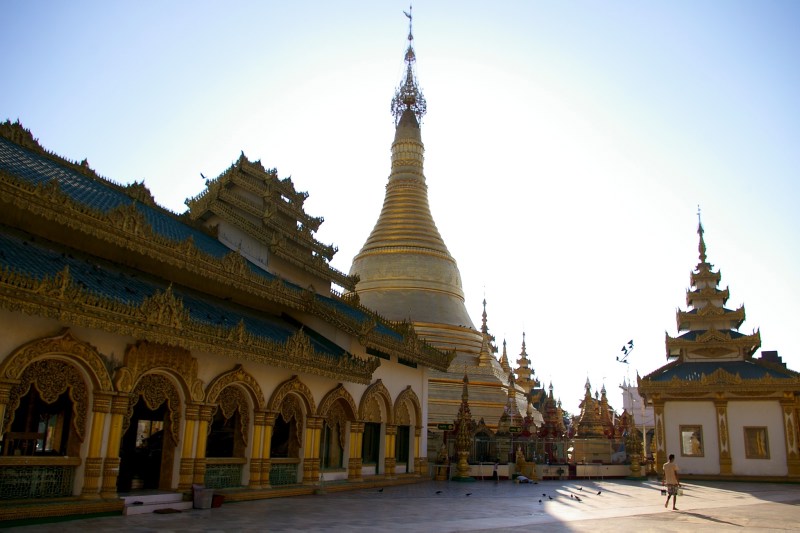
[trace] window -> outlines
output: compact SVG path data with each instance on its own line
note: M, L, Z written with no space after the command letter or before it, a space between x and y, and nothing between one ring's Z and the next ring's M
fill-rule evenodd
M766 427L744 427L745 451L745 456L749 459L770 459L768 437L768 431Z
M702 426L687 426L681 425L680 428L681 455L688 457L700 457L704 456Z
M364 432L362 444L362 464L377 464L379 459L380 439L380 423L374 423L368 422L364 424Z
M219 408L213 418L209 434L207 440L207 457L243 457L245 444L241 435L241 421L238 410L234 411L233 416L227 419Z
M21 399L19 408L15 412L10 432L6 433L1 443L3 447L3 455L68 455L77 451L70 449L80 445L78 441L70 442L71 438L70 424L72 417L72 403L69 397L69 392L65 392L53 403L49 404L42 400L35 387L31 387L30 391Z
M276 458L298 458L300 446L297 430L297 422L293 416L288 422L284 419L282 413L276 417L271 442L271 449L270 456Z

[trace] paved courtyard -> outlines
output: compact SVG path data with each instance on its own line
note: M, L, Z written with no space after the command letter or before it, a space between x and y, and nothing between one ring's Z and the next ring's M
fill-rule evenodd
M727 482L692 482L684 484L684 494L678 500L678 511L666 510L659 483L618 480L587 480L583 481L548 481L525 485L508 482L479 481L474 483L430 482L388 488L226 504L218 509L185 511L181 513L102 517L10 528L14 532L56 532L81 531L104 532L237 531L352 531L363 532L386 531L445 532L468 531L573 531L577 532L664 531L796 531L800 526L800 485Z

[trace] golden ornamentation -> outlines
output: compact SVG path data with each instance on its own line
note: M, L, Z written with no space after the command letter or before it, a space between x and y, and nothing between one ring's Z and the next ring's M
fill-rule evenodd
M102 391L113 391L113 386L105 364L102 357L95 347L76 338L66 329L56 336L39 339L25 344L13 352L0 363L0 376L15 380L19 378L26 366L35 359L45 356L52 355L66 356L85 369L94 382L93 386L98 388Z
M165 424L170 430L168 434L172 440L173 444L177 445L179 441L179 429L181 417L181 402L177 391L172 381L164 375L158 374L146 374L138 381L131 394L128 410L122 421L122 434L127 432L136 403L141 398L150 410L157 410L162 404L167 403L167 416L169 423Z
M359 407L359 419L363 421L378 422L385 422L388 424L393 424L392 402L390 393L380 379L367 388L363 394ZM383 417L384 413L386 418Z
M209 384L206 390L205 397L205 401L209 403L216 403L219 393L228 386L236 383L240 384L249 391L253 400L255 411L266 409L266 401L261 388L256 380L250 373L245 370L241 364L237 364L233 369L220 375Z
M284 397L281 403L279 412L285 422L290 423L294 420L296 431L295 431L297 447L299 450L302 446L303 427L304 417L303 410L300 405L297 395L291 394Z
M285 398L290 395L296 396L302 399L304 403L305 412L310 414L316 412L316 405L311 390L296 375L278 386L273 393L269 401L268 410L273 411L279 411L284 402Z
M239 386L233 384L224 388L218 396L219 407L225 419L231 419L237 410L239 411L242 442L247 443L247 436L249 428L249 406L243 391ZM211 427L209 424L209 434Z
M198 379L198 363L188 350L178 347L142 341L129 347L124 358L124 366L117 370L115 380L118 390L125 392L129 392L132 385L143 375L154 370L161 370L176 374L179 378L179 382L193 401L202 402L204 397L202 381Z
M347 419L351 421L355 420L357 416L358 410L351 395L340 382L337 387L327 393L321 401L317 411L317 415L323 417L327 417L330 409L335 405L340 402L344 403L349 408L349 412L347 414Z
M404 402L395 407L395 413L394 413L396 425L407 426L411 424L409 411L407 406Z
M396 414L399 406L404 406L408 409L410 407L414 414L415 427L421 427L423 422L421 405L417 396L409 384L398 396L395 402L395 410ZM410 418L409 418L406 424L411 424ZM407 414L410 417L410 411L406 410ZM398 425L403 425L402 423L398 422Z
M345 437L347 422L353 420L345 411L344 405L343 401L337 401L331 406L325 419L325 422L329 428L333 429L338 427L337 433L340 447L344 450L345 448Z
M61 395L68 391L73 405L73 415L72 426L81 443L84 439L89 398L87 386L78 370L71 364L61 360L53 359L42 359L29 364L19 378L20 382L11 390L8 408L6 409L3 426L3 432L9 432L17 410L23 397L29 392L31 385L35 387L43 401L48 404L56 402Z

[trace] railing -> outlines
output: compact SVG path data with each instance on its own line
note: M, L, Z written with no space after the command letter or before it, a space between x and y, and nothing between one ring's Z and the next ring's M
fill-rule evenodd
M271 459L270 476L270 485L275 486L295 484L298 483L298 467L300 460L295 458L283 459L275 459Z
M36 457L24 456L22 457L6 457L0 458L0 500L46 498L64 497L73 495L73 485L75 470L81 463L80 458L58 457Z
M242 486L242 476L243 468L247 461L243 458L206 458L206 471L204 483L206 488L222 489Z

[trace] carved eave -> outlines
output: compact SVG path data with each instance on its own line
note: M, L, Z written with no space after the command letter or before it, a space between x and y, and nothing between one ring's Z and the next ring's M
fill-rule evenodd
M682 361L691 356L695 356L699 358L718 359L729 359L733 358L745 360L750 359L761 344L760 333L757 329L752 335L733 336L730 331L709 330L701 333L693 339L681 337L674 338L666 334L666 345L667 357L679 357Z
M728 300L730 295L727 286L723 291L714 286L712 287L706 287L696 290L687 290L686 297L686 305L692 307L696 307L695 302L721 300L723 306Z
M763 378L751 379L744 379L738 374L732 374L720 368L709 374L701 374L700 379L681 379L676 376L666 381L657 381L652 378L671 366L671 364L645 377L637 377L638 392L647 400L658 399L685 399L715 397L743 397L750 398L760 396L781 396L785 393L795 394L800 393L800 375L796 374L784 378L777 378L767 374Z
M721 271L714 272L711 265L707 263L700 263L695 271L692 272L690 278L690 286L697 287L701 285L708 285L716 287L721 280Z
M707 305L692 312L678 311L676 318L677 326L679 331L693 331L710 329L709 324L718 324L724 321L728 329L738 329L746 319L744 305L735 310L731 310L712 305Z
M332 282L348 290L355 290L358 279L334 268L328 263L337 251L336 247L324 244L313 238L312 233L318 229L323 219L309 216L302 210L302 203L308 193L295 191L290 178L278 180L276 170L265 171L259 162L251 163L242 156L238 162L214 180L207 181L207 188L199 195L186 201L191 219L202 220L212 213L243 231L270 250L272 254L309 273ZM230 190L232 184L263 200L263 204L259 204Z
M181 347L190 350L204 351L241 360L245 360L346 381L367 384L372 381L372 375L380 363L378 359L361 359L349 353L335 358L314 350L307 336L300 330L284 343L256 336L249 332L241 322L231 327L207 325L191 319L181 300L169 288L146 299L139 305L133 305L99 296L84 289L72 281L69 270L65 268L58 276L39 281L7 270L0 272L0 306L10 311L51 318L71 325L101 330L146 341Z

